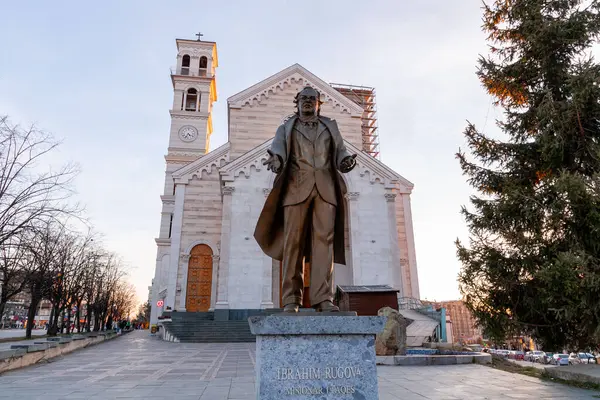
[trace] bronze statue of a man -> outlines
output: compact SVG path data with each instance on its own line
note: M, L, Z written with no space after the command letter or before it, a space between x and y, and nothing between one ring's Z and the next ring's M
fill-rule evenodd
M285 312L298 312L303 296L303 260L310 263L310 305L318 311L340 311L333 303L333 262L345 265L344 226L345 213L343 197L347 189L339 172L347 173L356 166L355 156L347 151L335 120L320 115L320 93L311 87L306 87L296 95L297 112L277 129L267 160L263 164L277 175L258 221L254 235L262 250L272 258L283 261L282 298Z

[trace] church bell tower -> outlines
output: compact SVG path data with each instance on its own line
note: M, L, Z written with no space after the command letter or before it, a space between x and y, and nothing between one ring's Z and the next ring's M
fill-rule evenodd
M216 43L208 41L177 39L177 57L176 66L171 69L171 78L174 92L173 105L170 111L171 119L171 127L167 159L167 163L172 160L178 162L190 162L208 152L212 130L212 121L211 116L213 102L217 100L215 73L218 63Z
M171 276L177 272L178 244L172 242L171 234L174 223L181 224L175 214L176 198L183 198L177 195L172 175L173 172L198 159L209 151L210 139L212 132L212 105L217 99L215 73L218 63L216 43L199 39L203 36L198 33L198 40L176 39L177 51L176 65L172 67L170 75L173 87L173 103L170 111L171 123L167 154L165 155L166 165L164 191L161 197L162 205L160 229L159 236L156 240L157 248L157 262L151 292L152 309L151 320L153 324L164 307L174 307L176 276ZM175 246L176 253L171 258L172 244Z

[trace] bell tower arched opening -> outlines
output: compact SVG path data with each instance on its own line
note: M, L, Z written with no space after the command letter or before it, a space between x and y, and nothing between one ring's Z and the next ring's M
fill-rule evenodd
M186 54L182 57L181 71L181 75L189 75L190 69L190 56Z

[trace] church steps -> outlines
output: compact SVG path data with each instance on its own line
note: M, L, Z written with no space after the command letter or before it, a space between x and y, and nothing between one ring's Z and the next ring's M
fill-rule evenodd
M171 319L174 321L183 321L181 320L190 321L195 321L214 320L214 312L173 312L171 315Z
M162 323L164 331L168 333L167 340L191 343L234 343L255 342L255 336L250 332L250 328L248 322L248 317L258 315L267 315L281 312L281 309L270 309L266 310L217 310L217 312L171 312L171 321L166 321Z

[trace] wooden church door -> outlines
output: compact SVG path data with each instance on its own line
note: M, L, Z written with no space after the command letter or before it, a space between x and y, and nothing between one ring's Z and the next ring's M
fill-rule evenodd
M188 268L186 299L186 311L195 312L204 312L209 310L211 302L212 279L213 257L212 249L208 245L201 244L196 246L191 250Z

